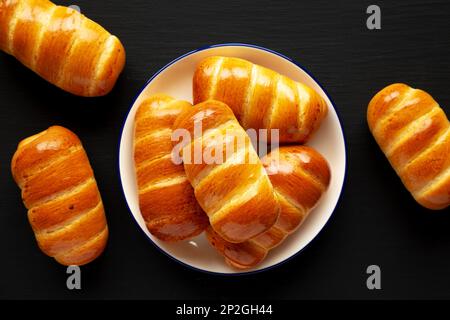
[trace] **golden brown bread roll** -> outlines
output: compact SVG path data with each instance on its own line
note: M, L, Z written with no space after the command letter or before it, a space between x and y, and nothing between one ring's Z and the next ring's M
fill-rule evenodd
M301 83L294 81L271 70L242 59L236 58L215 56L204 59L196 69L193 80L193 87L194 105L209 99L219 100L227 104L233 111L244 129L279 129L279 139L280 143L296 142L301 143L306 142L317 129L327 113L327 105L320 95L311 88ZM268 141L272 135L268 133Z
M64 90L74 94L87 97L104 95L110 92L123 68L125 61L125 51L119 39L109 33L99 25L78 12L68 7L58 6L47 0L0 0L0 49L14 56L26 66L48 81Z
M254 267L262 261L270 250L280 244L286 237L297 229L317 203L328 187L330 180L330 171L327 161L314 149L304 146L289 146L277 149L265 156L262 161L272 183L281 208L279 217L274 226L267 231L243 243L234 244L226 241L210 228L208 228L206 234L209 241L224 257L231 266L242 269Z
M208 224L208 217L202 210L195 199L194 191L187 178L182 164L175 164L171 157L173 147L171 139L172 126L176 118L182 111L193 108L191 104L185 101L176 100L166 95L158 94L145 99L140 105L135 116L134 158L139 192L139 201L140 209L149 231L158 238L165 241L174 241L183 240L195 236L204 231Z
M444 112L430 95L424 91L412 88L405 84L398 83L387 86L375 95L369 103L367 114L368 125L377 142L406 187L420 205L430 209L443 209L449 206L450 202L450 127L449 122Z
M174 125L175 129L185 129L193 139L182 148L182 155L185 172L195 191L196 198L203 210L208 214L210 223L215 231L230 242L243 242L269 229L276 221L279 211L279 206L274 194L270 181L252 145L249 137L237 121L231 109L221 102L210 100L188 109L179 115ZM195 129L199 124L203 130L196 135ZM216 156L214 162L209 159L208 155Z
M33 229L39 246L44 253L50 256L63 265L82 265L90 262L100 255L103 251L108 239L108 230L103 205L87 155L80 141L76 135L63 127L54 126L42 132L25 139L19 143L18 148L13 157L11 166L14 179L22 191L22 199L28 211L28 219Z

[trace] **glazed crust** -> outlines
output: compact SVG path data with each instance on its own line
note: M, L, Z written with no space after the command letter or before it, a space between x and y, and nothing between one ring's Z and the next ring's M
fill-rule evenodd
M222 101L231 108L244 129L279 129L279 143L287 143L292 142L305 143L317 129L327 114L327 105L317 92L302 83L296 82L269 69L254 64L248 61L237 58L212 56L205 59L197 66L193 80L193 88L194 104L211 99ZM272 135L268 133L268 141Z
M89 97L105 95L111 91L125 64L125 51L119 39L108 32L99 25L78 12L68 7L58 6L47 0L0 0L0 49L14 56L26 66L48 81L64 90L76 95Z
M28 218L36 237L38 244L42 251L64 265L83 265L93 260L103 252L108 238L108 229L101 197L87 156L77 135L62 127L54 126L42 132L21 141L13 157L11 166L14 179L21 189L23 202L28 210Z
M184 110L193 108L190 103L172 98L166 95L158 94L145 99L140 105L135 116L134 156L139 193L139 199L140 209L149 231L158 238L165 241L177 241L187 239L200 234L207 227L208 221L207 217L198 204L195 198L193 189L186 177L183 165L174 163L171 156L173 147L171 139L173 123L178 115Z
M275 222L279 213L279 206L269 179L252 145L249 137L237 121L231 109L222 102L211 100L199 104L181 113L174 124L174 128L186 130L192 138L182 149L183 163L187 177L194 188L196 198L203 209L208 215L211 226L222 237L230 242L236 243L243 242L269 229ZM215 160L206 157L215 150ZM196 126L201 124L202 131L196 134Z
M227 242L211 228L207 229L207 238L213 247L224 256L228 264L236 268L242 269L251 268L262 262L270 250L279 245L286 237L297 229L316 205L330 184L330 170L327 161L314 149L304 146L287 146L274 150L262 159L266 171L274 188L281 209L279 217L274 226L267 231L243 243L236 244Z
M397 83L388 86L376 94L369 103L367 114L368 125L375 139L406 187L420 205L435 210L444 209L450 205L450 124L444 112L433 98L424 91L412 88L405 84Z

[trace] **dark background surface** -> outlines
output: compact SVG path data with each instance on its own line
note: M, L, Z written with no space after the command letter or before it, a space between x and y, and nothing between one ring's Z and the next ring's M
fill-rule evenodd
M11 57L0 52L0 134L3 142L0 157L0 298L56 298L60 299L121 298L144 299L243 298L293 299L364 298L450 298L450 212L429 212L415 203L385 159L367 129L365 114L368 101L379 89L392 82L403 82L428 91L450 115L450 1L440 1L179 1L87 1L56 1L63 5L77 4L85 14L119 37L127 50L127 65L113 92L106 97L93 99L79 98L63 92L42 80ZM278 51L298 61L309 70L330 94L340 115L347 143L348 165L346 183L339 203L329 223L312 244L294 259L278 268L259 274L241 277L213 276L190 270L169 259L152 246L130 216L121 189L118 168L118 142L124 120L135 96L150 76L171 60L198 47L225 42L241 42L259 45ZM54 124L63 125L76 132L82 140L91 160L107 212L110 238L106 251L98 260L82 268L82 291L67 291L65 269L39 251L28 223L19 190L11 178L10 161L19 141ZM366 28L366 7L374 2L382 9L382 30L370 31ZM372 264L380 265L382 273L382 291L369 291L366 287L366 267Z

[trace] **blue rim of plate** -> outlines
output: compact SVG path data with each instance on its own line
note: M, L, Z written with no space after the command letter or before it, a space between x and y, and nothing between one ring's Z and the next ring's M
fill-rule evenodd
M344 142L344 176L341 189L336 204L327 220L323 226L313 238L301 249L289 257L275 264L262 269L239 272L231 273L218 272L206 270L190 265L182 261L171 255L158 246L153 240L144 233L146 238L161 252L173 260L189 269L211 275L230 276L241 276L252 275L271 270L284 264L296 257L308 247L319 235L329 222L340 201L345 185L347 177L347 163L346 140L340 116L334 102L328 93L312 74L303 66L294 60L276 51L256 45L243 43L225 43L221 44L217 44L201 47L186 53L180 56L168 63L156 72L143 86L135 98L124 120L119 140L119 171L120 183L125 202L132 217L140 230L141 228L132 211L129 207L122 181L120 166L121 142L124 128L130 112L136 101L149 84L151 82L161 73L170 66L182 59L195 53L206 50L219 47L226 47L237 46L253 48L268 52L276 55L287 60L295 65L306 73L312 78L323 91L332 104L338 118Z

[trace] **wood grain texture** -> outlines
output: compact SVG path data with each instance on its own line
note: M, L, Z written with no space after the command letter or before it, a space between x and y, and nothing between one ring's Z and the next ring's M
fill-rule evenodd
M377 91L390 83L403 82L427 91L439 102L445 112L450 115L449 74L450 56L450 4L448 0L310 1L216 1L147 1L141 0L117 1L59 0L60 5L78 4L83 13L119 37L127 50L128 62L111 95L97 99L76 98L56 89L6 54L0 53L0 132L4 143L0 156L0 179L2 186L0 197L0 247L2 254L0 285L0 298L55 298L59 299L90 298L195 298L276 299L379 298L450 298L449 215L431 214L414 202L390 167L370 133L365 120L367 104ZM266 273L245 277L225 278L196 273L179 266L151 246L131 218L123 197L118 176L118 144L123 122L136 95L149 77L171 60L189 51L211 44L237 41L260 45L280 52L296 60L315 76L330 95L342 121L347 144L348 172L342 197L334 214L319 237L298 256L283 266ZM111 247L95 263L83 269L83 289L75 295L64 287L65 273L30 244L33 240L17 188L9 172L9 162L20 139L46 128L53 123L76 129L89 155L108 214ZM383 272L383 289L377 293L365 288L365 269L370 264L379 264ZM377 3L382 9L382 30L370 31L365 27L367 5Z

